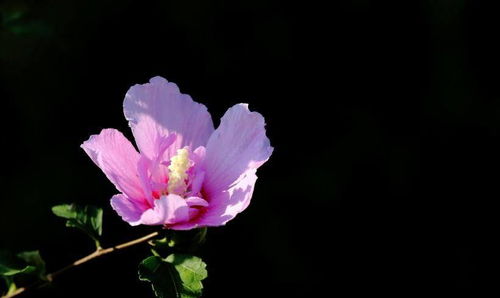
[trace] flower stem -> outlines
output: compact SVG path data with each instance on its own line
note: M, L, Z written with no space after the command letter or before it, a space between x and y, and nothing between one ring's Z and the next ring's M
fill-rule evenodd
M9 298L14 297L23 293L31 289L40 287L48 284L53 281L55 277L63 273L72 268L83 264L95 258L97 258L115 251L123 249L146 241L160 234L157 231L152 233L134 240L130 241L107 248L99 248L92 253L82 258L77 260L65 267L52 273L46 275L47 282L40 282L33 284L29 286L17 288L16 290L11 293L8 293L1 298Z

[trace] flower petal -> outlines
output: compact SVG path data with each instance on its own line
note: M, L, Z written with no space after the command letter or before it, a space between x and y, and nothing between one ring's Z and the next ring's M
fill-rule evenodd
M123 220L127 222L133 226L139 225L141 223L140 219L142 214L146 208L135 202L131 200L124 195L119 194L111 197L111 205L114 210L121 216Z
M199 224L206 226L219 226L224 224L235 217L239 213L246 209L250 202L253 193L254 187L257 177L255 174L256 170L252 169L246 172L239 180L238 182L227 191L225 191L211 198L210 202L210 206L204 215L200 220Z
M189 208L186 202L183 198L175 194L171 194L167 196L163 196L159 199L154 201L154 208L148 210L143 213L141 217L141 223L147 225L160 225L173 224L183 222L189 219Z
M199 197L193 196L186 198L186 202L189 207L206 207L209 205L207 201Z
M193 177L191 181L190 190L188 194L188 195L195 196L199 194L201 190L205 175L206 174L202 171L198 171Z
M229 190L220 193L211 198L208 206L200 216L188 222L176 224L168 228L176 230L189 230L197 227L212 226L220 226L225 224L239 213L246 209L250 202L253 192L257 176L255 175L256 169L251 169L246 172L238 179L238 183L234 184Z
M266 135L264 118L258 112L250 112L247 104L237 104L229 109L222 118L220 126L216 129L210 138L206 147L206 156L204 161L205 177L204 187L211 195L228 188L232 184L244 173L249 169L256 169L266 161L271 156L273 149L270 145L270 142Z
M153 206L153 198L151 195L153 191L161 192L162 189L166 187L166 182L168 171L168 163L166 166L162 160L164 159L164 153L168 148L174 142L176 138L176 134L171 134L167 137L159 137L160 145L159 149L158 154L154 160L151 160L143 154L141 154L138 164L138 171L141 182L142 185L147 198L151 206Z
M98 167L104 172L107 177L116 187L120 191L130 198L139 201L143 200L144 196L137 170L137 166L139 159L139 154L128 140L124 137L122 133L114 129L103 129L99 135L93 135L87 140L81 146Z
M181 94L176 84L169 82L161 77L153 77L149 83L141 85L135 85L129 89L125 97L124 104L124 113L132 129L138 146L141 152L151 159L154 159L160 149L160 139L174 132L178 135L174 145L168 149L169 156L175 155L176 150L183 147L188 146L195 148L201 145L205 145L207 141L214 129L211 117L204 105L194 102L189 95Z

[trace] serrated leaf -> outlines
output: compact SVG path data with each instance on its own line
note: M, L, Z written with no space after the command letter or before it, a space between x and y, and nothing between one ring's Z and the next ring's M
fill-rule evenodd
M139 266L139 280L151 282L155 295L160 298L191 298L200 297L202 292L203 287L201 281L207 277L206 264L199 258L194 256L183 254L173 254L164 259L158 256L151 256L142 261Z
M185 292L191 294L184 297L197 297L201 296L202 291L203 287L201 281L207 277L206 264L199 258L195 256L184 254L170 254L166 259L166 261L174 265L182 281Z
M73 204L65 204L52 207L52 212L56 215L63 218L67 219L66 224L67 227L74 227L80 229L92 238L96 242L96 246L99 247L99 243L98 239L102 232L102 218L103 212L102 208L91 206L81 206Z
M163 259L158 256L151 256L142 261L139 265L138 273L140 281L147 281L151 283L155 296L161 298L180 298L180 290L181 284L180 279L175 273L175 269L173 265L164 261Z
M34 267L35 269L32 273L36 274L39 279L46 280L46 266L44 261L41 257L39 251L25 251L27 252L22 252L16 255L21 259L24 260L28 265Z

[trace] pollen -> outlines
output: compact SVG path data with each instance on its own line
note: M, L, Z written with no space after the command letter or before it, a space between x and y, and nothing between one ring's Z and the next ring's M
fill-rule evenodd
M171 158L171 162L168 167L169 171L169 177L167 189L168 193L181 194L186 191L187 185L186 183L187 175L186 171L188 170L189 166L188 150L185 148L181 148L183 149L178 149L176 155Z

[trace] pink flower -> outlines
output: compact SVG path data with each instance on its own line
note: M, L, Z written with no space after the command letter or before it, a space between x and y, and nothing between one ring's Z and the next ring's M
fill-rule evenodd
M99 135L93 135L81 146L90 157L116 187L120 193L111 198L111 206L129 225L162 225L167 228L180 230L206 226L218 226L223 225L245 209L249 204L257 177L256 170L269 159L273 150L266 135L264 118L258 112L250 112L246 104L237 104L226 111L218 128L214 130L211 117L204 105L194 102L189 95L180 93L177 85L159 77L154 77L146 84L131 87L124 98L124 113L132 130L139 152L134 147L117 129L103 129Z

